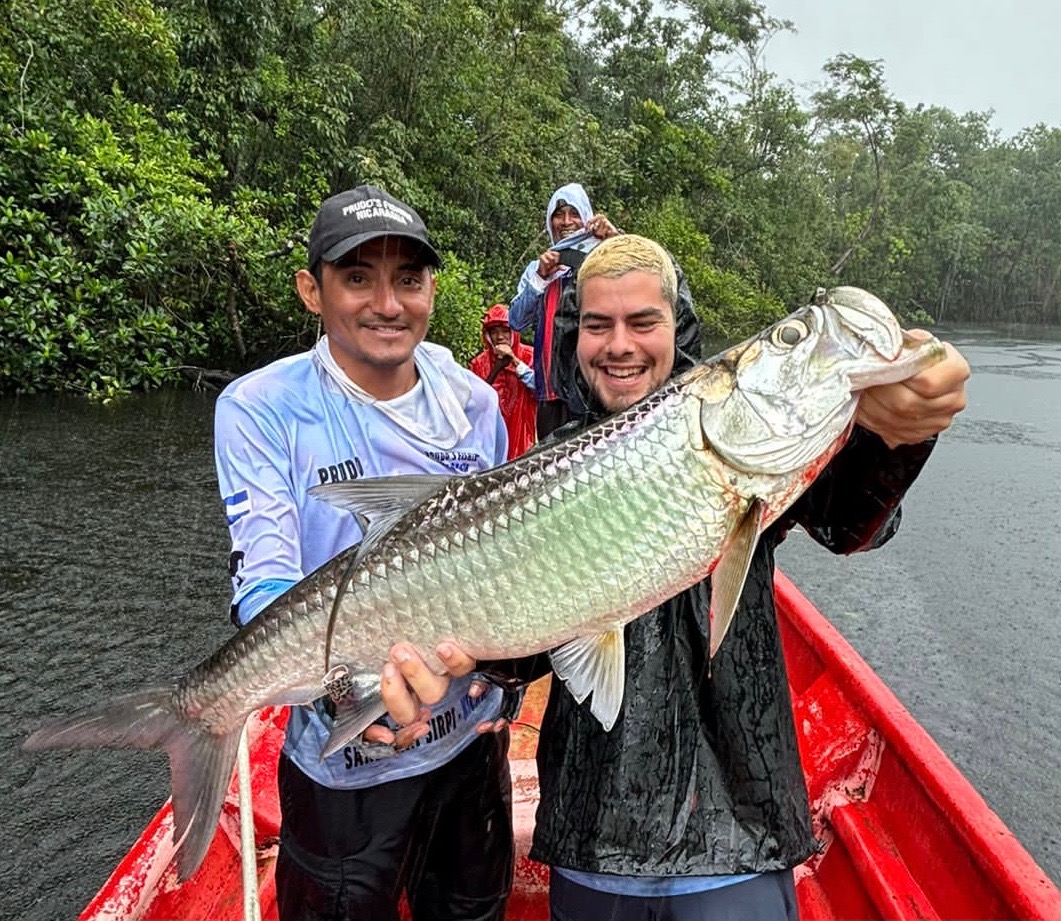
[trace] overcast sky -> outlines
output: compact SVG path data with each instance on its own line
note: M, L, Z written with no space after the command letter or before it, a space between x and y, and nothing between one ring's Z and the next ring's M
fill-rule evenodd
M1061 3L1056 0L799 0L762 0L770 16L794 21L798 33L780 33L767 44L763 66L794 85L801 100L824 78L820 67L841 51L882 62L885 85L892 96L911 106L921 103L942 106L959 114L994 109L993 126L1007 138L1041 121L1051 127L1061 127Z

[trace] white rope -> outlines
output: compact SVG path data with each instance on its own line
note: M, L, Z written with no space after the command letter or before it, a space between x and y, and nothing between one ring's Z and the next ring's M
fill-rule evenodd
M246 725L241 733L238 749L237 765L239 793L240 837L244 921L261 921L261 912L258 895L257 857L250 777L250 761Z

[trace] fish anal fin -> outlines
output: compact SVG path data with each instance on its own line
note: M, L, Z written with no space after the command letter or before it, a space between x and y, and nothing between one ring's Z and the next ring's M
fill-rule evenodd
M730 626L740 599L760 534L766 504L755 497L727 544L725 551L713 571L711 577L711 602L709 615L710 657L714 657Z
M321 753L321 759L325 758L339 751L345 746L355 740L373 723L387 711L382 699L378 675L355 676L350 690L336 704L330 735Z
M592 693L590 708L592 714L599 720L606 731L610 731L618 717L624 693L625 673L625 649L623 628L619 627L604 634L595 634L577 638L551 651L550 656L555 673L563 680L576 700L581 704Z

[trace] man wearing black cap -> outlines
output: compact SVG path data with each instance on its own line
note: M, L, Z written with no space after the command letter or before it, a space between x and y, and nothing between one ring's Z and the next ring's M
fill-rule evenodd
M324 335L313 350L279 360L232 383L217 400L214 455L232 538L233 620L244 625L280 593L363 537L356 518L308 495L309 488L323 483L407 473L448 474L482 471L506 460L507 437L495 390L456 363L447 349L425 342L440 260L416 211L376 187L361 186L323 201L310 232L308 267L296 273L296 288L307 309L321 317ZM484 732L503 726L504 692L469 679L458 680L434 707L432 720L401 731L395 724L371 726L365 737L394 744L399 753L386 757L354 745L321 759L332 722L328 706L292 707L278 773L282 823L276 878L281 919L393 919L404 887L415 919L501 918L511 881L513 850L506 732ZM382 675L385 687L402 660L400 649Z

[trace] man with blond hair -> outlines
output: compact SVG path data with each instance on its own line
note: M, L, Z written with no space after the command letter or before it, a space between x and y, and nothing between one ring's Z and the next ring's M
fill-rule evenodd
M798 919L793 870L816 850L791 707L773 590L775 548L796 523L831 552L846 553L875 548L896 533L900 501L930 455L936 436L964 406L968 363L948 344L946 360L904 382L865 391L850 440L792 508L760 537L726 642L709 662L710 576L625 626L625 689L619 715L610 732L557 681L542 722L537 755L540 793L531 857L551 866L550 907L554 921L598 919L693 921L748 918L785 921ZM679 297L672 258L655 242L628 233L603 242L588 255L577 276L578 326L558 342L558 352L589 412L572 427L580 428L635 404L693 363L678 344L696 321ZM549 672L548 655L483 666L527 681ZM403 671L410 688L428 700L437 693L420 659L410 659ZM418 700L394 691L388 701L396 715L410 715ZM471 669L475 662L447 662L455 674Z

